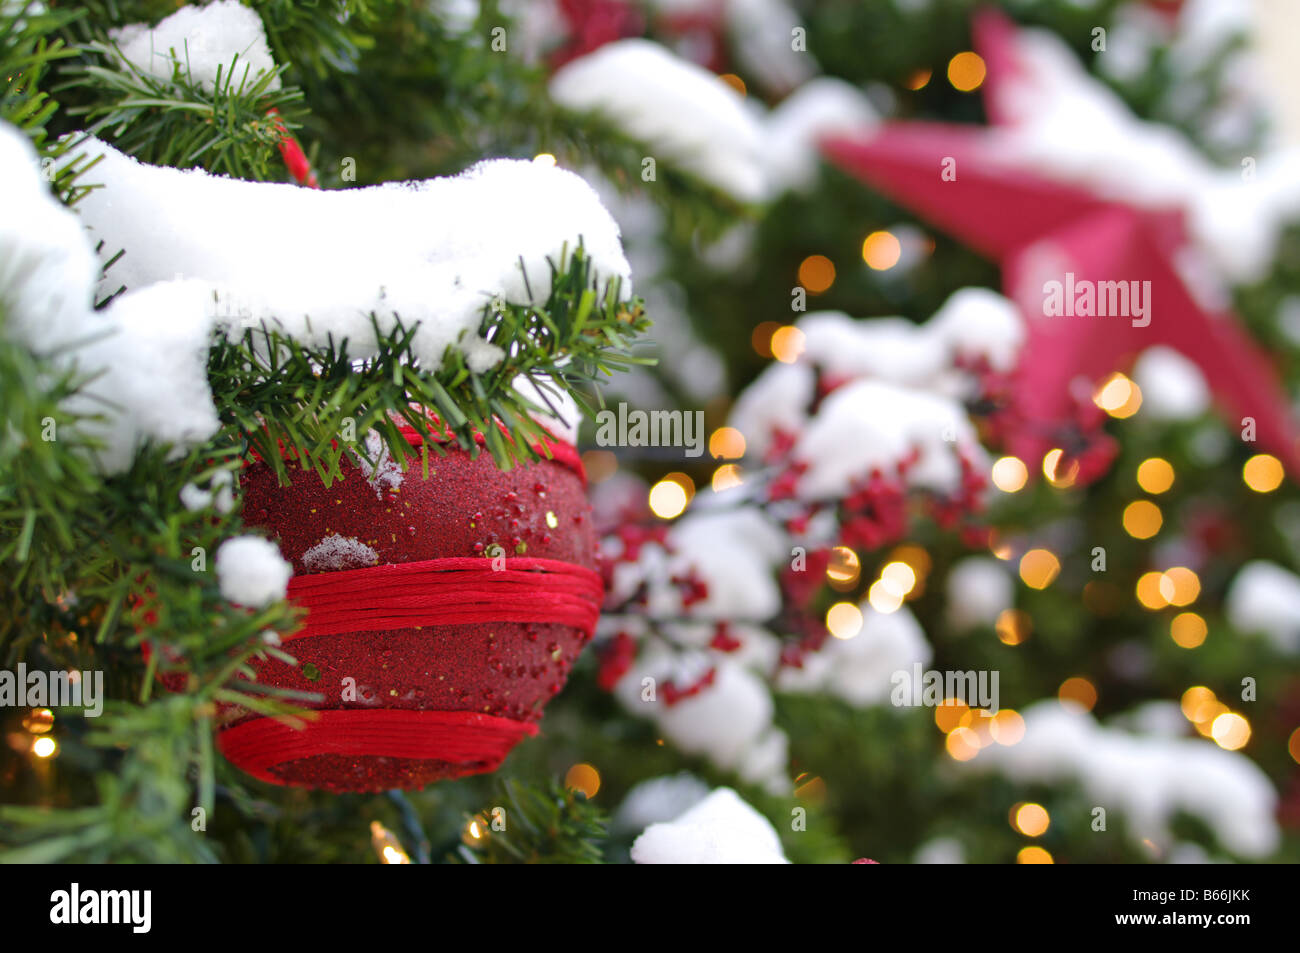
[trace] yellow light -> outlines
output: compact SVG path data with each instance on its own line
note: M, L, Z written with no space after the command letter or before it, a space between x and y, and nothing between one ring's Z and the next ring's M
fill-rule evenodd
M947 72L949 81L956 90L963 92L968 92L976 89L983 83L986 73L986 68L983 59L976 53L968 51L956 54L949 62Z
M905 597L911 592L917 581L916 573L909 564L899 561L889 562L881 571L880 581L889 591L901 597Z
M1124 528L1127 533L1137 539L1149 539L1158 533L1163 523L1162 513L1157 505L1147 500L1139 500L1131 503L1125 508L1122 519Z
M968 727L957 727L947 734L945 742L946 751L956 761L968 761L977 755L981 747L978 735Z
M1244 717L1237 713L1225 712L1217 716L1212 723L1211 736L1218 745L1227 750L1237 750L1243 747L1249 740L1251 733L1250 725Z
M767 358L772 358L771 340L774 334L782 325L773 321L764 321L756 325L751 333L751 346L760 357Z
M1028 480L1028 471L1023 461L1014 456L1004 456L994 463L991 472L991 480L1000 491L1007 493L1015 493L1022 489Z
M1010 560L1013 554L1013 548L999 533L996 529L991 529L989 536L989 549L992 555L999 560L1006 561Z
M1294 761L1300 764L1300 728L1296 728L1291 734L1288 741L1288 752Z
M995 632L1000 641L1007 645L1018 645L1024 642L1032 632L1032 624L1030 618L1025 612L1015 609L1005 609L999 615L995 624Z
M1282 483L1284 476L1284 471L1281 462L1275 457L1268 454L1260 454L1250 458L1243 466L1243 479L1247 486L1255 492L1266 493L1277 489Z
M743 485L742 471L737 464L723 464L714 471L711 481L711 485L714 492L720 492Z
M378 821L371 821L370 828L372 845L379 857L382 864L410 864L411 860L402 848L395 835L387 829Z
M32 750L35 756L43 759L52 758L58 752L58 744L54 739L48 736L44 736L36 738L32 746Z
M805 336L803 332L794 326L783 326L773 333L770 346L773 356L782 363L794 363L805 350Z
M831 635L839 639L849 639L854 637L861 631L863 624L862 613L856 605L848 602L839 602L830 607L826 615L826 626Z
M1153 571L1144 574L1139 579L1136 586L1136 595L1140 604L1148 609L1154 610L1163 608L1169 604L1170 599L1175 593L1173 582L1163 573Z
M1063 702L1074 702L1090 712L1095 705L1098 697L1095 686L1087 679L1080 677L1072 677L1065 680L1058 689L1058 698Z
M941 731L948 733L956 729L960 724L961 720L969 710L968 706L958 699L950 698L943 701L940 705L936 706L934 716L936 725Z
M1171 583L1172 592L1168 598L1170 604L1176 606L1187 606L1196 600L1200 593L1200 583L1199 578L1193 570L1180 566L1171 568L1165 571L1164 576Z
M747 88L742 78L735 74L727 73L719 76L719 79L742 96L747 95Z
M54 722L54 713L47 708L33 709L22 721L23 727L32 734L43 734L52 730Z
M1205 721L1212 707L1218 703L1214 692L1205 686L1192 686L1183 693L1180 704L1181 709L1185 717L1190 721L1194 723Z
M901 245L898 239L891 233L887 231L876 231L869 234L864 241L862 247L862 256L867 265L874 270L880 271L889 269L898 263L901 256Z
M860 562L858 556L851 548L844 546L836 546L831 550L826 572L827 579L832 588L842 591L849 589L856 585L860 575Z
M1120 419L1128 418L1137 412L1143 402L1140 388L1124 374L1117 372L1105 381L1094 395L1094 403L1113 418Z
M1025 725L1023 717L1017 712L1011 709L1002 709L994 717L989 727L991 736L996 743L1006 746L1011 746L1017 744L1023 739L1025 731Z
M1022 557L1019 564L1019 571L1023 582L1028 586L1035 589L1044 589L1053 582L1061 570L1058 558L1048 550L1039 548L1028 551Z
M1038 804L1030 802L1021 804L1014 808L1013 827L1021 833L1030 837L1037 837L1045 833L1050 824L1050 817L1045 808Z
M1028 846L1021 849L1017 855L1017 864L1053 864L1054 861L1051 854L1043 848L1038 846Z
M805 258L798 267L798 283L811 294L821 294L828 290L834 282L836 277L836 270L832 261L824 255L814 254Z
M649 492L649 506L655 516L665 520L677 517L684 511L689 501L689 496L685 487L678 481L668 478L664 478L654 485Z
M932 71L928 69L919 69L910 74L905 83L906 87L914 91L924 88L929 82L932 76Z
M1138 484L1145 492L1153 494L1160 494L1168 491L1174 482L1175 474L1172 465L1163 458L1153 457L1144 461L1139 465L1136 476Z
M601 779L599 773L592 765L585 763L579 763L572 766L565 775L565 788L583 793L589 799L594 798L601 785Z
M1050 451L1043 458L1042 468L1044 475L1052 486L1059 488L1068 488L1075 483L1079 470L1079 465L1077 461L1071 461L1063 466L1064 451L1058 448Z
M897 611L903 603L903 596L897 593L883 580L875 580L868 590L868 602L875 611L883 614L887 614Z
M714 458L727 459L739 459L744 456L746 449L746 442L742 433L734 427L727 426L716 429L710 436L709 443L709 452Z
M1208 633L1208 628L1203 618L1195 612L1183 612L1172 619L1170 629L1170 634L1173 641L1180 647L1187 649L1192 649L1200 646L1205 640Z
M540 153L534 157L533 162L540 165L552 167L556 165L557 161L556 157L552 154L548 153Z

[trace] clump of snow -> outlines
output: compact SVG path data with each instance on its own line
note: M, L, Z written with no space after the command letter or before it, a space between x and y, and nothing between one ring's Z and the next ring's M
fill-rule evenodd
M378 553L374 549L354 538L332 534L325 537L302 554L301 561L305 569L314 572L347 570L377 565L379 561Z
M830 638L819 651L805 654L801 668L788 667L781 670L778 682L780 690L795 692L825 692L836 696L859 708L888 704L893 685L892 678L899 671L911 672L915 663L928 664L932 657L932 651L917 620L906 607L890 613L880 613L864 602L859 607L863 616L863 628L849 639Z
M226 514L232 511L234 506L234 482L232 474L227 469L215 473L207 490L194 483L188 483L181 489L180 496L182 504L191 511L212 507L219 513Z
M770 822L744 801L731 788L719 788L675 820L651 825L633 843L630 853L634 862L641 864L787 864L776 830Z
M217 550L215 567L222 596L234 604L252 608L262 608L286 597L288 581L292 575L292 567L281 555L278 547L271 541L256 536L240 536L225 540Z
M1240 569L1230 585L1225 598L1225 615L1234 628L1244 633L1262 633L1280 651L1288 653L1300 652L1300 576L1273 563L1262 560L1252 560Z
M1152 419L1176 421L1196 418L1208 410L1211 402L1209 388L1202 373L1196 364L1173 349L1163 346L1155 346L1144 351L1135 364L1133 378L1141 390L1143 412Z
M1011 607L1014 600L1014 581L1002 562L991 557L969 556L955 563L949 573L947 581L947 618L956 630L963 631L982 625L993 626L1003 611Z
M1076 780L1099 807L1122 811L1134 840L1148 839L1158 845L1172 843L1168 823L1179 810L1201 818L1214 833L1223 847L1242 857L1261 858L1275 850L1281 838L1275 818L1277 795L1263 771L1245 755L1222 749L1207 740L1142 735L1100 725L1089 713L1076 706L1049 699L1024 709L1025 735L1017 745L986 747L968 765L997 769L1015 781L1029 783Z
M185 5L152 28L145 24L132 24L109 32L125 59L142 72L164 81L171 81L176 69L193 84L209 92L216 88L219 74L223 84L233 76L235 88L249 84L262 74L275 70L261 19L255 11L235 0L217 0L204 6ZM277 90L280 84L277 76L269 86Z
M601 112L628 134L698 178L744 201L759 201L766 191L761 162L763 141L761 125L742 97L713 73L680 57L652 41L633 38L609 43L563 66L550 80L550 93L557 103L574 110Z
M932 865L955 864L965 864L965 849L961 842L955 838L946 837L932 839L917 849L914 859L914 863Z
M401 461L393 459L387 443L379 433L372 430L366 436L366 453L356 452L353 456L355 462L367 481L374 490L377 498L382 500L385 492L394 490L401 486L404 476Z
M803 85L778 105L766 118L764 126L765 148L764 155L768 184L773 191L806 190L814 184L820 164L818 138L834 133L852 133L874 128L879 122L877 111L861 91L845 81L829 77L818 77Z
M436 370L448 345L460 348L481 371L499 361L503 352L478 334L484 308L493 298L516 304L543 304L550 292L551 264L582 240L600 281L622 278L622 293L630 294L630 277L617 226L588 184L572 173L537 162L489 159L454 177L334 191L313 190L282 183L257 183L143 164L92 138L85 152L102 158L89 177L105 183L76 206L106 258L123 248L126 253L101 283L101 294L125 285L132 289L181 276L203 279L218 288L218 323L234 334L265 321L305 344L321 346L347 337L353 358L373 356L376 345L371 313L385 333L400 319L408 328L418 323L412 347L422 366Z
M659 777L640 782L629 791L610 822L614 831L639 832L653 824L673 820L708 796L710 788L701 780L685 771L676 775Z
M805 84L816 71L818 64L805 43L803 49L794 49L795 30L805 29L793 8L784 0L727 0L725 12L727 27L737 59L747 74L754 77L769 90L780 92Z

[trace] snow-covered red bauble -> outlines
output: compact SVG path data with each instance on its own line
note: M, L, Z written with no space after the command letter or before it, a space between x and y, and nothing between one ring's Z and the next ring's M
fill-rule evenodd
M240 710L229 712L217 741L225 757L247 772L267 782L342 791L418 788L438 780L494 770L518 740L535 733L545 704L563 687L568 671L594 630L602 592L581 462L571 445L549 443L553 458L503 472L485 451L475 457L451 445L443 456L427 451L427 478L418 435L407 433L411 446L407 471L384 454L375 465L344 457L343 478L326 487L316 472L290 464L291 486L280 486L271 468L260 462L248 467L241 478L245 523L268 532L293 568L288 597L307 611L304 626L281 642L297 666L269 658L255 661L259 684L320 694L315 718L293 723Z

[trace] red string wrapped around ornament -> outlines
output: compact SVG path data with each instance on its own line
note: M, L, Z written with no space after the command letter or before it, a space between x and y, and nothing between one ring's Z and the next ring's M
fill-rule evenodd
M434 781L495 770L517 741L535 733L545 704L561 689L571 666L595 629L602 592L581 462L573 446L548 443L553 458L502 472L486 452L476 456L450 445L444 457L428 451L426 480L417 433L404 431L413 448L404 474L395 459L362 466L344 456L342 478L326 488L315 472L290 466L292 486L280 486L272 469L260 461L246 468L241 478L245 523L268 531L294 569L288 597L307 610L306 624L283 642L298 667L269 658L255 661L258 683L325 695L313 719L294 724L241 710L231 711L218 735L219 750L240 769L271 783L348 792L423 787Z

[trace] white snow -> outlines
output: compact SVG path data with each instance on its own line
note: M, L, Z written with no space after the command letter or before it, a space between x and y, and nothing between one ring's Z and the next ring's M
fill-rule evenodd
M404 478L401 461L392 457L387 443L381 434L372 430L365 437L366 450L364 454L358 451L353 454L353 460L375 492L376 498L382 500L386 491L392 491L401 486Z
M1164 421L1176 421L1196 418L1208 410L1211 402L1209 388L1202 373L1197 365L1173 349L1163 346L1156 346L1148 349L1141 354L1134 367L1133 378L1141 390L1143 412L1148 418Z
M314 572L347 570L367 567L377 565L379 560L377 552L369 546L354 538L342 536L338 534L330 534L308 549L302 554L301 561L305 569Z
M218 0L205 6L185 5L152 28L145 24L134 24L110 31L110 36L126 59L141 71L163 81L171 81L177 67L192 84L210 92L216 87L219 73L223 84L233 76L235 89L251 84L260 74L275 70L261 19L253 9L235 0ZM278 76L270 83L270 88L279 89Z
M1271 562L1259 559L1244 564L1233 579L1225 596L1224 610L1229 623L1241 633L1264 634L1278 651L1289 653L1300 652L1300 576Z
M256 536L240 536L225 540L217 550L215 567L222 596L234 604L252 608L264 607L285 597L288 583L292 575L292 567L281 555L278 547L271 541Z
M423 367L438 368L447 345L459 346L481 370L502 356L477 334L484 306L494 297L516 304L543 303L550 291L550 265L582 238L600 281L621 277L623 294L630 294L630 276L616 226L591 188L575 174L536 162L490 159L455 177L326 192L277 183L256 183L142 164L93 139L86 152L104 157L87 178L105 183L76 206L107 258L122 248L126 253L101 284L101 289L134 288L180 276L201 278L219 289L218 320L236 333L265 320L305 344L320 345L347 337L353 358L371 357L376 348L370 313L387 332L399 317L409 327L419 321L413 349Z
M1170 845L1169 824L1176 812L1183 811L1203 819L1225 848L1242 857L1260 858L1274 851L1281 837L1275 819L1277 796L1266 775L1249 757L1200 739L1140 735L1099 724L1086 710L1052 699L1024 708L1025 736L1017 745L985 747L969 764L979 768L995 767L1014 781L1025 783L1077 781L1097 806L1122 812L1134 840L1149 839L1157 845Z
M652 824L674 820L710 794L707 784L692 774L681 772L675 775L658 777L639 782L628 792L611 821L611 828L616 831L640 832Z
M917 620L905 606L889 614L879 612L864 602L859 607L863 616L863 628L849 639L829 638L820 650L804 656L802 668L782 668L777 684L781 690L801 693L826 692L860 708L889 704L893 675L898 672L911 672L915 663L928 664L932 657L932 651Z
M731 788L719 788L675 820L651 825L633 843L630 853L634 862L641 864L787 864L776 830L769 821L745 802Z
M1181 134L1166 125L1144 122L1133 116L1117 95L1088 75L1058 36L1042 30L1026 29L1017 34L1018 72L1008 79L999 103L1010 115L1012 127L993 134L1009 159L1034 162L1055 175L1093 187L1105 196L1151 208L1185 207L1193 239L1214 258L1223 276L1234 281L1254 281L1268 272L1282 227L1300 216L1300 151L1260 155L1253 179L1244 180L1241 168L1221 170L1211 165Z
M194 483L187 483L180 492L181 503L190 511L212 507L219 513L225 514L231 512L234 506L234 480L230 471L222 470L215 473L207 490Z
M788 90L807 82L819 68L806 42L802 50L794 49L794 30L803 28L800 17L785 0L727 0L725 12L727 28L735 54L746 75L755 77L765 88L777 92Z
M1002 562L994 558L981 556L968 556L955 563L949 573L946 586L948 621L958 631L964 631L981 625L992 626L1002 612L1012 606L1014 599L1014 580Z
M834 133L852 134L875 128L879 121L878 113L860 90L838 78L818 77L801 86L770 112L764 123L764 160L768 184L774 193L789 190L806 190L814 184L820 165L818 138Z
M601 112L624 132L647 146L653 158L669 160L702 180L746 202L761 200L765 192L761 153L763 138L760 121L743 97L714 74L647 39L624 39L605 45L563 66L550 80L550 93L556 102L572 110Z

